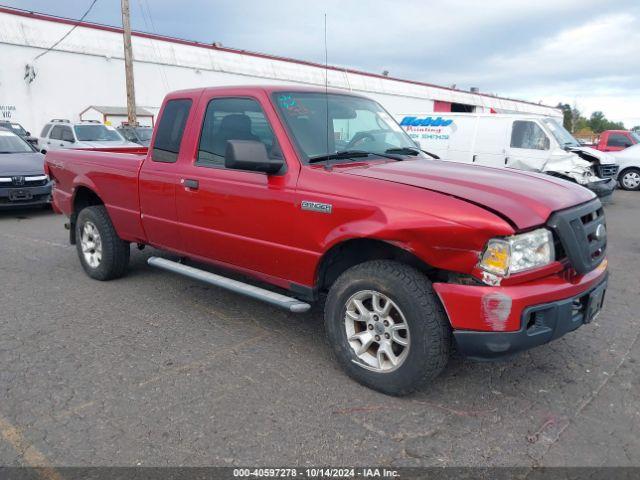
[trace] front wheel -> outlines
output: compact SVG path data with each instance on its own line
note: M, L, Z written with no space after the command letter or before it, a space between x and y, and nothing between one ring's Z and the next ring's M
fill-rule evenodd
M367 262L353 267L341 275L329 291L325 311L325 326L328 338L339 363L352 378L369 387L390 395L404 395L410 393L436 377L445 367L449 357L451 338L450 325L426 275L409 266L393 261L382 260Z
M636 191L640 190L640 168L629 168L621 172L619 176L619 181L621 188L625 190Z
M85 272L92 278L103 281L118 278L124 275L128 266L130 255L130 245L118 237L105 207L100 205L88 207L80 211L76 224L76 245L79 258Z

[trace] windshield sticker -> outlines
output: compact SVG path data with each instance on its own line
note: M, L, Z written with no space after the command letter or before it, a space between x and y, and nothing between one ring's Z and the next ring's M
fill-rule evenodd
M280 95L278 98L278 104L287 114L295 116L301 116L309 114L309 110L305 107L301 105L290 95Z

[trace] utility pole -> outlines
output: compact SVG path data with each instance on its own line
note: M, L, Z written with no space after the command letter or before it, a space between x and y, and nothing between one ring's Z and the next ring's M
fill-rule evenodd
M135 126L137 123L134 79L131 34L130 15L129 0L121 0L122 19L123 27L124 47L125 69L126 82L128 119L129 125Z

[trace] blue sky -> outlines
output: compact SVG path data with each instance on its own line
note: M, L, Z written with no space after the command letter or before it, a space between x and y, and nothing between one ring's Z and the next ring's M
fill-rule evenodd
M640 124L640 1L558 0L517 1L511 0L359 0L326 0L322 2L298 0L183 0L131 0L133 29L207 42L217 41L226 46L313 61L323 62L324 14L328 17L328 63L378 72L388 70L392 76L466 88L477 86L481 91L555 105L559 101L575 104L587 115L594 110L603 110L609 119L624 121L628 128ZM78 19L92 0L0 0L0 4ZM119 0L99 0L86 20L120 26L121 22ZM150 11L152 22L141 12Z

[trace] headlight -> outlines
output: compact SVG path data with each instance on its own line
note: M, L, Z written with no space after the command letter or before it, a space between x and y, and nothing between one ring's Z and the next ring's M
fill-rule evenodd
M545 228L541 228L534 231L505 238L497 238L489 240L481 258L479 265L481 269L499 276L504 277L510 274L517 273L546 265L554 261L555 257L553 238L551 232Z

